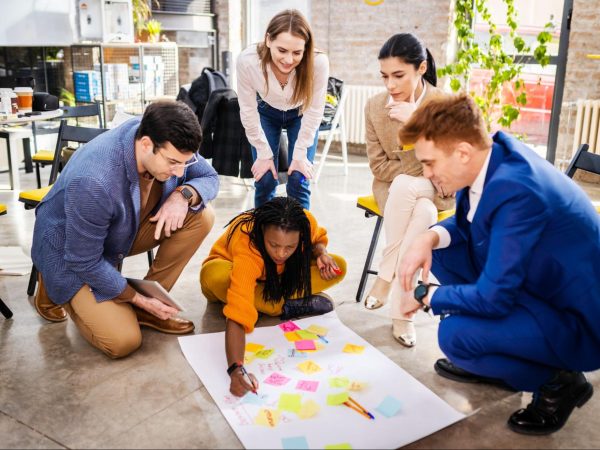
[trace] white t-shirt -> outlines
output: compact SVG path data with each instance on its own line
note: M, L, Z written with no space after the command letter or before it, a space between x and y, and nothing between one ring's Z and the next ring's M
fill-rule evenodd
M296 73L295 68L290 75L287 85L282 89L269 64L267 67L268 91L261 67L256 45L252 45L244 50L238 57L236 66L238 99L240 108L241 120L250 144L256 148L259 159L269 159L273 157L273 152L269 145L261 125L257 105L256 93L260 96L265 102L274 108L285 111L299 107L300 103L294 104L291 100L296 82ZM314 78L312 104L303 112L299 134L294 148L293 159L306 161L307 148L313 144L315 135L323 118L327 85L329 74L329 62L327 56L322 53L316 53L314 61Z

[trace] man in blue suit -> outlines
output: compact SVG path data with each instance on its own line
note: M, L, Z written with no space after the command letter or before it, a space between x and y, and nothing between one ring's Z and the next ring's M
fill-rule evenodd
M439 375L458 381L495 384L534 393L530 405L511 415L507 423L513 431L528 434L547 434L557 431L565 424L574 408L582 406L593 394L593 388L582 373L600 368L600 225L597 213L583 191L571 180L515 138L500 131L489 139L481 112L469 96L444 96L420 107L400 133L401 142L415 142L416 156L424 166L424 175L447 192L457 192L456 214L421 235L407 252L401 264L399 279L405 292L402 301L405 313L415 313L419 308L432 309L434 313L448 315L439 326L439 345L448 358L438 360L434 366ZM427 282L430 269L442 286ZM414 288L414 280L421 268L423 283Z
M85 339L110 357L116 358L128 355L142 344L140 325L148 326L165 333L180 334L191 332L195 325L190 321L174 317L178 311L154 298L142 295L130 286L117 268L126 256L145 252L158 246L157 253L145 279L157 281L167 290L171 289L189 260L194 254L214 224L214 212L209 203L218 193L218 175L204 159L196 155L201 142L201 130L196 117L189 107L181 103L166 101L150 104L141 119L132 119L117 128L102 134L74 153L55 184L37 208L32 250L32 259L40 274L39 285L35 300L36 309L46 319L54 322L65 320L68 313Z

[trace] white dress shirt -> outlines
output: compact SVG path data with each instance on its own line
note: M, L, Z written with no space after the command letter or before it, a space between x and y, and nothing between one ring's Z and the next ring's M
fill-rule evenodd
M482 167L475 180L469 190L469 200L470 208L467 214L467 220L471 223L475 214L483 192L483 190L491 155L491 151L489 151ZM452 241L449 232L442 226L436 225L430 229L439 235L439 241L435 249L439 249L448 247Z
M238 57L236 66L237 74L237 92L241 118L249 143L256 148L259 159L269 159L273 157L273 152L268 143L260 122L260 118L257 108L256 93L269 105L279 110L286 111L302 106L291 101L296 83L296 73L295 69L290 73L287 85L282 89L269 64L267 68L267 84L265 81L257 51L257 45L252 45L244 50ZM329 62L327 56L323 53L315 53L314 64L313 96L311 105L304 109L299 134L293 150L293 159L308 162L306 156L308 147L312 146L315 136L323 117L329 72Z

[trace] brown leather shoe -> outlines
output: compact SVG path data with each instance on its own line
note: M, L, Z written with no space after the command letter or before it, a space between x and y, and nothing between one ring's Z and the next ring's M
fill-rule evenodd
M133 307L140 325L149 327L161 332L171 334L186 334L192 332L194 329L194 323L188 320L178 318L174 318L163 320L140 308Z
M52 322L61 322L67 320L67 312L63 307L52 302L52 301L48 296L40 273L38 275L38 288L34 300L34 305L38 313L45 319Z

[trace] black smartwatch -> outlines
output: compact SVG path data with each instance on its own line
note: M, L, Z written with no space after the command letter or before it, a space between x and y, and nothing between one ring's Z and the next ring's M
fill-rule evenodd
M188 204L190 203L193 198L193 193L191 189L186 186L180 186L175 189L175 190L181 193L183 197L187 200Z
M243 366L241 362L234 362L228 367L227 372L230 377L234 371Z
M427 313L430 309L430 306L426 305L423 299L427 297L430 287L435 286L439 286L439 284L433 283L423 283L422 281L418 281L418 283L414 291L414 296L415 300L423 306L423 310Z

